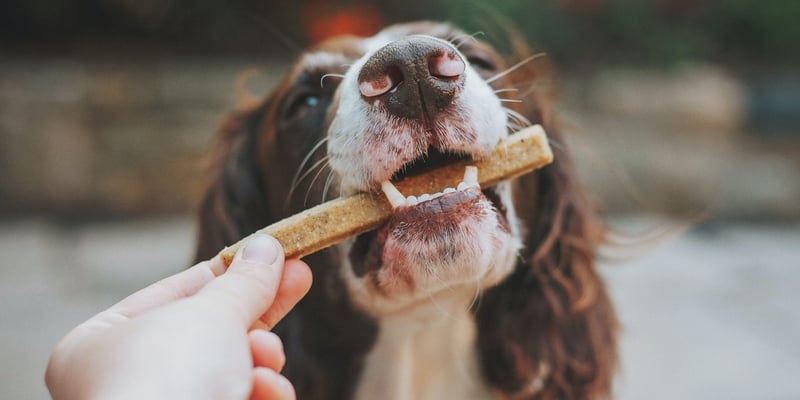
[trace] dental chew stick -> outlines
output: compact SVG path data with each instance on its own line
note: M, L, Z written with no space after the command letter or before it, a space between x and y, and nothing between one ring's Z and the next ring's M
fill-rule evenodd
M479 185L484 188L490 187L501 181L523 175L552 162L553 156L542 126L534 125L502 139L490 155L482 160L466 160L443 166L416 176L410 176L392 184L383 182L384 194L362 193L329 201L277 222L258 231L275 237L283 246L286 258L300 258L341 242L350 237L376 229L388 220L393 208L386 196L419 195L426 193L435 193L449 187L456 187L465 175L465 169L469 166L477 167ZM225 265L229 265L239 248L247 241L248 237L222 250L220 254ZM469 174L474 174L474 169L470 168Z

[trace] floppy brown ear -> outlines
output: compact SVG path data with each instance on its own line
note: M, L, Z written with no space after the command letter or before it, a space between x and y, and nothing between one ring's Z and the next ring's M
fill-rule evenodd
M617 364L616 341L617 321L603 283L595 270L595 249L604 239L604 228L579 182L571 159L544 98L535 92L531 97L523 99L522 113L533 123L543 123L553 146L555 158L552 164L515 182L515 206L525 230L525 246L513 273L497 286L487 291L478 302L475 312L478 329L478 345L485 379L510 399L596 399L610 397L612 376ZM526 84L535 78L535 70L517 74L517 80Z
M196 257L198 261L213 257L219 250L249 234L280 219L292 212L282 201L288 191L287 177L292 178L283 165L273 125L265 122L274 120L274 107L283 92L280 87L264 104L252 110L233 114L223 125L219 133L210 168L211 180L199 211L199 237ZM333 267L340 258L335 249L328 249L305 258L314 270L314 289L272 330L282 338L288 361L282 373L294 383L298 399L351 398L365 355L371 348L377 334L377 325L353 306L347 296L330 294L346 292L338 268ZM316 135L310 143L318 143ZM293 174L295 166L289 169Z
M275 219L270 214L269 200L265 192L264 180L258 159L258 144L262 126L263 117L268 107L266 103L256 108L235 113L224 122L218 134L209 169L211 175L209 184L199 209L198 223L199 233L195 255L196 261L209 259L218 253L222 248L267 225Z

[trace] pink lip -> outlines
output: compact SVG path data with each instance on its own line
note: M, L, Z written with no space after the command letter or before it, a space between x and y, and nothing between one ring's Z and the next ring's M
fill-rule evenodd
M360 277L377 270L381 269L384 263L384 257L395 257L400 255L384 254L384 246L390 235L396 240L402 241L408 239L434 240L455 230L464 222L477 213L484 212L486 208L484 204L490 201L476 186L462 191L451 192L430 200L422 202L416 205L397 207L386 224L373 233L364 235L358 239L370 242L365 246L355 245L351 251L351 259L356 275ZM371 237L365 235L375 235Z
M460 209L467 208L483 195L478 187L474 187L459 191L451 192L430 200L418 203L417 205L399 207L394 210L391 218L388 224L393 222L400 223L407 223L425 220L426 224L430 224L434 226L438 224L445 224L450 221L461 221L458 214Z

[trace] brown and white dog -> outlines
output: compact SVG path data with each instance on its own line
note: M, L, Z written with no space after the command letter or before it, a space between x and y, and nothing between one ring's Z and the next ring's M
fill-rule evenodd
M283 339L288 361L284 373L294 383L299 399L591 399L608 397L616 362L616 319L604 286L594 270L595 248L605 233L580 188L546 96L530 88L542 77L532 62L511 69L495 50L447 24L424 22L392 26L369 38L341 37L323 42L304 53L270 96L259 105L231 116L221 131L212 183L201 207L198 259L211 258L219 249L262 227L335 195L380 190L382 181L413 174L456 158L479 158L489 153L502 137L527 124L542 124L555 146L555 163L535 173L488 189L467 185L396 204L392 218L384 227L308 257L316 281L308 296L273 330Z

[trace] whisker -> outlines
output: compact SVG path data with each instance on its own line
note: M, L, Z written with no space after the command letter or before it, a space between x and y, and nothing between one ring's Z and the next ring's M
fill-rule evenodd
M473 298L470 303L468 309L470 310L475 309L472 307L477 307L480 303L482 291L481 292L482 282L485 277L486 276L478 276L476 280L476 284L475 293L473 294Z
M520 90L516 88L502 88L504 89L500 89L494 90L495 95L496 94L506 92L516 92Z
M551 147L555 149L563 152L565 151L565 147L561 144L553 139L552 137L548 136L547 139Z
M314 145L304 158L300 164L292 180L290 187L293 189L299 181L298 178L307 162L310 160L313 155L321 146L327 142L328 138L327 136L322 138L318 143ZM290 193L291 196L291 190Z
M298 180L296 184L292 185L288 195L290 199L294 192L299 186L299 183L312 173L317 169L321 170L324 169L324 164L328 161L329 157L327 156L319 160L308 169ZM311 184L313 186L313 180ZM320 168L321 165L323 168Z
M518 121L526 125L530 125L531 121L523 115L517 111L506 107L502 108L505 109L506 114L507 114L513 117Z
M525 122L519 121L516 117L510 116L508 116L507 122L509 123L513 123L513 124L522 128L523 128L529 125L524 123Z
M508 119L507 118L508 123L513 123L514 125L522 127L527 126L523 122L518 120L518 118L510 115L507 115Z
M333 181L334 175L334 170L329 168L329 171L328 176L326 179L325 185L323 190L322 199L323 202L326 201L327 195L330 187Z
M506 127L510 130L512 134L515 133L519 132L523 128L519 125L514 123L510 123L510 122L506 124Z
M330 165L326 162L328 161L328 156L323 159L319 161L325 161L325 162L314 177L311 182L308 188L303 202L304 206L307 206L309 196L314 185L317 180L324 169Z
M451 34L444 38L444 39L452 44L456 44L454 42L467 35L463 34Z
M324 157L313 164L306 173L305 172L299 180L300 181L301 181L307 177L311 173L329 160L329 156L326 156Z
M518 99L509 99L499 98L499 101L502 102L520 103L522 103L522 100Z
M507 114L511 117L512 117L522 124L526 126L531 125L531 122L524 116L520 113L514 110L504 107L503 108Z
M344 77L346 76L342 74L331 73L327 73L322 76L320 80L320 87L322 88L324 83L324 79L327 77L345 78Z
M476 32L470 35L462 36L463 37L459 40L458 44L453 43L454 47L457 49L469 40L475 40L475 37L479 35L484 35L486 34L482 31L476 31Z
M486 80L486 83L489 84L505 76L519 68L529 62L546 55L546 53L539 53L528 57L512 66L504 71L499 73L492 77Z

